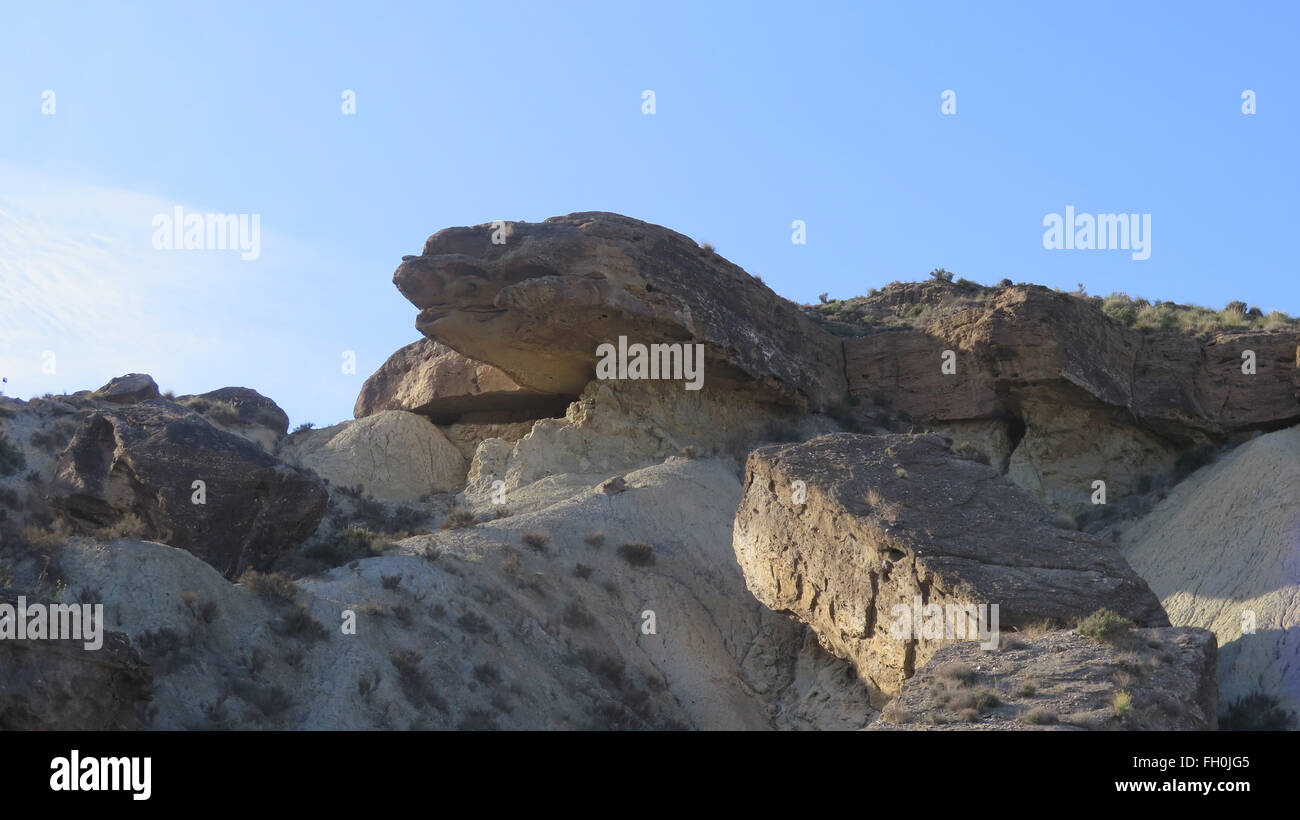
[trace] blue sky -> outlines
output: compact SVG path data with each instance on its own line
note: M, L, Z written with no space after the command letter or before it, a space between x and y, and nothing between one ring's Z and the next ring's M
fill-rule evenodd
M274 397L297 423L347 419L360 384L393 350L415 339L414 310L391 286L392 269L440 227L595 210L623 212L707 241L787 298L846 297L941 266L976 281L1012 280L1221 306L1234 299L1300 315L1294 264L1300 59L1293 43L1300 19L1296 3L1117 3L660 3L324 4L318 3L66 4L5 3L0 50L0 366L18 397L96 387L118 373L143 370L180 393L244 384ZM262 257L244 263L234 251L155 251L150 219L179 205L190 212L260 214ZM1042 219L1069 205L1082 212L1151 214L1152 257L1139 262L1123 251L1044 250ZM790 243L794 219L807 223L807 245ZM356 92L356 115L340 112L343 90ZM956 115L941 113L943 91L956 92ZM357 374L340 372L346 350L357 353ZM1241 113L1245 89L1256 93L1257 114ZM646 89L656 92L656 113L641 113ZM41 113L45 90L55 91L55 114ZM41 372L46 352L57 354L55 373Z

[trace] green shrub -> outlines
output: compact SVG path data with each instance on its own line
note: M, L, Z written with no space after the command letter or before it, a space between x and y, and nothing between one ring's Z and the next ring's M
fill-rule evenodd
M1122 722L1128 718L1132 709L1132 698L1131 693L1125 690L1115 691L1113 698L1112 707L1114 716Z
M393 540L363 527L351 526L341 530L331 539L310 545L303 550L307 556L334 566L338 566L356 560L381 554L384 547Z
M1106 608L1101 608L1082 620L1077 628L1078 633L1103 643L1112 643L1129 634L1134 625L1131 621Z

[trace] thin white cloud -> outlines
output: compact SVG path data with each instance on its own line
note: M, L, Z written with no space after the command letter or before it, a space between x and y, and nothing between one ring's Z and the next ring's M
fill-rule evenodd
M263 231L262 244L269 252L256 262L242 262L238 251L159 251L152 246L154 216L181 205L189 212L207 212L202 208L139 192L49 179L0 164L0 373L7 377L6 394L22 397L97 387L112 376L132 370L152 373L161 380L181 378L215 361L229 361L232 351L246 351L256 341L240 323L239 310L272 275L274 263L301 252L301 248ZM42 372L43 357L48 350L56 356L56 373Z

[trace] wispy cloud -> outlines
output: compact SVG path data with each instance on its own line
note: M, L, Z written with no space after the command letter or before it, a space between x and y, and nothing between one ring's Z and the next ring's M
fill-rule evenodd
M129 371L151 372L164 384L189 377L197 371L216 372L234 356L252 358L260 328L243 326L241 312L284 258L284 241L263 237L269 252L256 262L241 262L238 251L162 251L154 249L152 219L180 205L195 213L204 209L142 192L47 179L10 166L0 165L0 358L0 372L10 380L5 393L22 397L96 387L112 376ZM54 374L42 370L51 352L54 357Z

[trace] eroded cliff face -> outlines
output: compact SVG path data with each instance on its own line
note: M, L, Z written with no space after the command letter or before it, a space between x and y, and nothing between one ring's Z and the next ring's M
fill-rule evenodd
M1114 321L1088 300L1036 286L1003 287L979 300L957 298L943 282L927 286L900 286L865 301L868 309L882 310L897 300L936 309L905 327L843 338L849 391L859 403L926 428L944 430L982 453L1016 482L1056 508L1077 514L1089 510L1093 480L1106 480L1112 499L1130 495L1146 479L1171 473L1180 455L1201 445L1221 445L1236 433L1280 428L1300 421L1300 376L1296 366L1300 331L1225 330L1200 336L1173 331L1143 332ZM1243 354L1253 355L1254 373L1243 372Z

